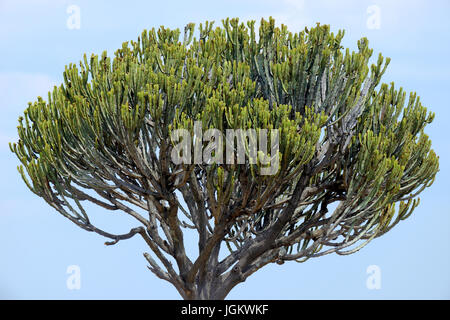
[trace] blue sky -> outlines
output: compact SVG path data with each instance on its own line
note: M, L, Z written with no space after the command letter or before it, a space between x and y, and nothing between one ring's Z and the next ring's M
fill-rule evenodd
M0 0L0 171L0 299L179 299L179 295L171 285L155 277L147 268L142 253L147 250L142 240L138 237L106 247L103 238L80 229L64 218L26 188L16 170L18 161L8 148L8 142L17 140L17 119L30 101L34 101L38 95L45 97L52 86L61 83L64 65L81 60L83 54L100 53L106 49L110 55L125 41L135 40L144 28L163 26L182 29L186 23L216 20L216 26L222 18L235 17L245 20L273 16L278 24L285 23L291 31L298 31L317 22L331 25L332 30L345 29L344 44L354 50L358 38L367 36L376 57L379 52L393 59L382 82L394 82L408 91L416 91L424 105L437 114L435 120L426 130L440 159L440 171L433 186L422 193L420 205L409 219L401 223L389 233L372 242L358 253L348 256L331 255L310 260L303 264L290 263L268 266L257 272L230 293L228 299L450 299L450 206L449 195L450 167L448 94L450 90L450 1L361 1L353 0L331 1L262 0L198 1L104 1ZM89 211L99 223L116 231L128 232L130 224L121 217L90 205ZM376 291L366 288L367 267L376 264L381 272L381 288ZM81 286L79 290L68 290L66 269L72 265L80 266ZM80 7L80 29L69 29L67 8L73 5ZM379 8L379 28L369 28L374 14L370 6Z

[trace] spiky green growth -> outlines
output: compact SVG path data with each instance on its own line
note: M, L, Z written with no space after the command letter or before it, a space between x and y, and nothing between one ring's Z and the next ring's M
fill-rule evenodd
M239 24L238 19L226 19L221 29L208 22L200 25L199 38L194 37L194 23L186 26L183 41L179 39L181 31L164 28L143 32L137 42L125 43L112 60L106 55L85 57L78 67L71 63L64 72L64 83L49 93L47 102L40 97L26 109L18 127L19 141L9 146L23 164L18 168L28 188L80 227L113 239L110 245L139 233L148 244L152 254L145 254L152 271L159 277L173 283L183 298L222 299L237 284L269 262L299 261L333 252L349 255L409 216L418 203L417 195L432 183L438 170L438 160L423 129L434 118L412 93L407 102L404 90L379 83L389 61L380 55L375 65L367 65L372 53L365 38L358 41L358 52L344 51L341 42L344 32L332 33L326 24L297 33L289 33L286 26L276 27L273 19L261 20L258 40L253 21ZM279 169L275 175L260 175L261 162L241 164L174 164L169 157L174 146L170 139L173 129L185 128L194 134L194 121L201 121L203 129L216 128L222 132L231 129L279 129ZM118 236L92 225L82 205L82 201L89 201L111 210L122 210L137 220L140 226ZM198 231L199 256L193 261L185 253L182 227ZM219 262L219 252L225 243L231 254ZM330 213L328 206L335 201L338 205ZM178 272L174 269L168 257L176 261Z

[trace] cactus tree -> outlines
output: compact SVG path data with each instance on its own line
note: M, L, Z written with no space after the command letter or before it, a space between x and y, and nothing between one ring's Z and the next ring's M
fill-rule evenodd
M108 238L107 246L139 235L148 244L147 266L156 276L173 284L184 299L224 299L232 288L269 263L300 262L334 252L341 255L355 253L373 239L384 234L410 215L419 202L417 195L432 183L438 170L438 159L423 128L434 119L414 93L407 98L404 89L379 82L390 60L379 55L375 63L369 62L372 52L366 38L359 40L355 52L342 48L343 30L333 34L328 25L318 25L298 33L289 32L285 25L275 26L274 19L261 20L258 35L254 20L243 24L236 19L224 19L220 28L207 21L196 32L193 24L188 24L183 32L162 27L143 32L137 41L125 42L112 59L107 54L87 56L77 65L71 64L63 71L64 83L50 91L46 100L40 97L26 109L18 127L19 140L9 146L21 162L18 169L29 189L77 226ZM201 162L173 161L176 144L171 132L182 128L192 135L194 148L186 149L193 155L199 148L205 153L207 143L194 134L197 124L203 130L213 128L225 133L228 129L278 130L278 141L276 154L258 152L256 162L250 155L250 136L242 142L247 157L243 163L219 161ZM111 233L92 223L84 206L89 201L108 210L120 211L134 219L137 226L120 234ZM271 174L259 173L265 165L264 159L276 159L276 171ZM187 254L185 242L195 240L199 255ZM234 138L218 148L234 147ZM216 148L212 155L223 151ZM265 147L270 148L270 138Z

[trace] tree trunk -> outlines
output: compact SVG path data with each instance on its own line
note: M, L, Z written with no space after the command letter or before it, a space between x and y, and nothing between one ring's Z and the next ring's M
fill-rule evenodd
M208 276L201 280L202 281L197 281L197 284L194 290L187 292L184 298L186 300L224 300L234 286L227 288L224 287L224 283L219 282L217 278L213 278L212 276Z

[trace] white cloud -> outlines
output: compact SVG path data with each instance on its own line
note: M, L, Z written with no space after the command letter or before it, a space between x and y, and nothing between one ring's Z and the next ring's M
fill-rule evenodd
M36 101L37 97L40 96L47 100L47 93L51 90L56 83L50 76L44 74L40 74L13 72L7 73L0 73L0 111L2 115L0 119L0 151L4 152L9 150L8 142L12 142L17 141L17 134L16 129L18 116L27 108L28 102Z
M48 91L52 90L53 86L57 84L51 77L45 74L24 73L18 72L10 72L6 73L0 73L0 112L16 110L19 105L24 109L28 101L36 101L37 96L41 96L45 99L47 96Z
M32 8L40 7L44 7L52 6L56 7L61 5L61 1L51 0L23 0L19 1L15 0L3 0L1 1L0 2L0 8L2 11L2 13L8 13L20 11L23 11L25 7L34 7Z
M4 150L8 149L9 151L9 147L8 143L10 142L13 142L17 140L17 139L18 138L14 137L0 133L0 150Z
M290 31L297 32L303 30L305 26L311 25L313 22L310 17L306 8L304 0L283 0L278 2L281 4L278 6L279 10L275 10L272 15L275 20L277 25L284 24L288 27Z
M260 5L256 7L255 14L265 17L271 16L275 18L277 25L282 23L288 26L289 30L297 32L303 30L304 26L313 27L318 21L322 24L331 24L332 30L345 29L353 32L362 31L367 33L366 22L370 15L367 12L367 8L373 4L380 8L381 18L381 32L388 32L393 29L412 28L419 28L424 27L419 23L414 23L414 21L420 21L420 17L428 10L426 2L418 0L412 0L408 1L402 0L395 1L377 0L366 1L354 0L337 1L333 0L317 0L313 1L299 0L259 0ZM260 17L255 19L259 21Z
M305 0L282 0L281 2L298 10L303 10L304 8Z

